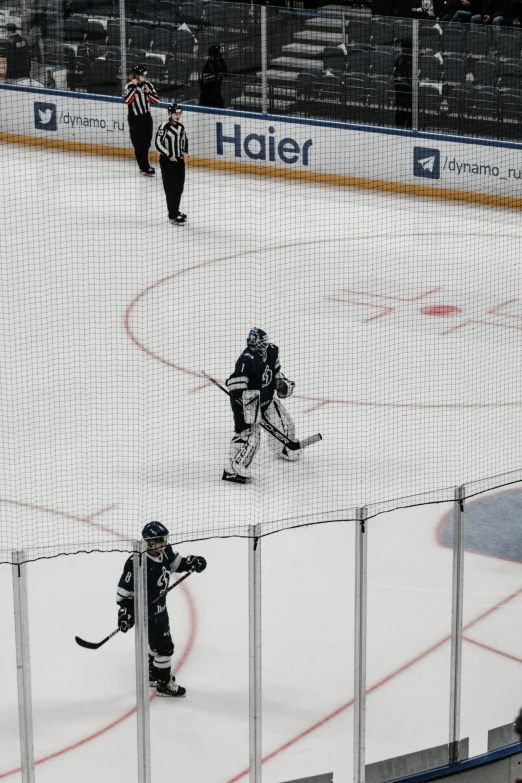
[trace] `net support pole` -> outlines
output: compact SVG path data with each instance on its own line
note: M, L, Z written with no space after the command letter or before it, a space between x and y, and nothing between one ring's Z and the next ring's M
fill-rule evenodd
M258 535L258 526L251 526L249 530L249 608L249 753L250 757L249 778L250 783L261 783L262 779L262 676L261 641L261 540Z
M461 703L462 638L463 624L464 551L464 486L455 489L454 511L453 518L453 558L452 591L451 653L450 711L449 740L449 765L459 762L460 721Z
M12 565L16 654L19 724L21 760L21 777L22 783L34 783L35 779L33 731L29 633L27 581L27 564L24 564L24 552L12 552Z
M353 778L354 783L365 783L365 730L366 708L366 653L367 617L367 508L360 508L355 526L355 618L354 641L354 770Z
M119 11L120 33L121 64L121 91L123 92L127 82L128 73L127 58L127 52L126 45L127 47L126 32L126 17L125 0L119 0Z
M266 115L268 108L268 80L267 76L268 64L267 26L267 14L266 5L261 5L261 74L262 96L262 113Z
M416 132L419 128L419 42L419 19L413 19L412 22L412 130Z
M135 653L136 675L137 717L138 778L138 783L151 783L150 746L149 684L148 667L148 619L146 553L144 549L145 543L141 541L134 541L133 546L134 602L135 616Z

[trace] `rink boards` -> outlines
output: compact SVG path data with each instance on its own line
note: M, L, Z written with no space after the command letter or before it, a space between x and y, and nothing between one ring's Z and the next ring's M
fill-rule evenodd
M518 208L522 208L522 144L431 134L322 121L210 109L186 105L183 117L190 143L190 163L197 166L340 186L344 186ZM121 99L14 85L0 85L0 139L7 142L101 155L133 156L126 121L126 108ZM166 117L166 104L151 109L155 127Z

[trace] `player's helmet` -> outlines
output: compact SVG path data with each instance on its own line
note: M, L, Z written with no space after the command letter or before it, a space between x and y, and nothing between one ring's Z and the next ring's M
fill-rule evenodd
M143 65L137 64L132 69L132 73L134 77L142 75L145 76L147 72Z
M215 44L210 46L208 51L209 57L216 58L220 57L221 53L221 47L219 44Z
M151 541L157 543L167 543L169 532L167 528L159 521L152 521L145 525L142 531L142 538L147 541Z
M182 109L181 105L174 103L173 103L168 106L168 114L170 115L174 113L180 113L181 115Z
M253 350L259 353L265 361L266 357L269 340L267 333L263 329L257 328L252 328L249 333L247 339L247 345Z

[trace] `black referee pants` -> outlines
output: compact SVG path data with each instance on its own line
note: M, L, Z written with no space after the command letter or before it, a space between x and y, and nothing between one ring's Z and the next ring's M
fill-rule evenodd
M153 129L153 125L152 116L148 113L141 115L134 115L129 113L128 118L130 137L134 148L136 160L141 171L145 172L149 170L150 166L148 158L148 155L152 139Z
M167 203L169 218L174 219L178 216L180 203L184 188L185 176L185 163L183 159L179 159L175 162L163 155L160 155L160 164L163 186L165 193Z

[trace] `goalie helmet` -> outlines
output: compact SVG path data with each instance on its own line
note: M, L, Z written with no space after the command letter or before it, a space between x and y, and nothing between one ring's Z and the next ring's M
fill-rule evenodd
M247 339L247 344L249 348L259 353L265 361L266 359L267 351L269 340L267 333L263 329L257 328L252 328L249 333Z
M156 543L167 543L169 532L167 528L160 522L156 521L152 521L145 525L142 531L142 539Z

